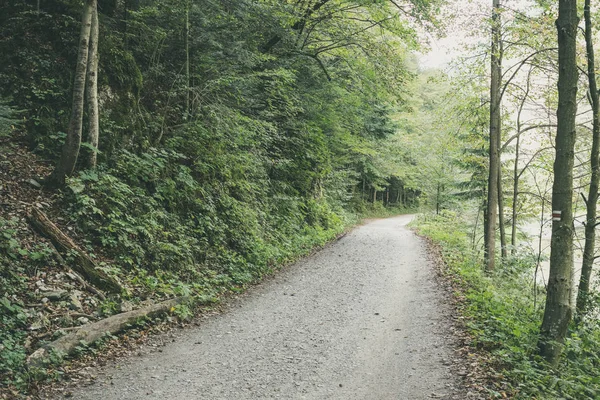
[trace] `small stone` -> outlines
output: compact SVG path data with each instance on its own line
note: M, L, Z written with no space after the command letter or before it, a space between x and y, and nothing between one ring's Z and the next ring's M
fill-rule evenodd
M51 290L47 288L45 284L42 280L39 280L35 282L35 285L42 291L46 291Z
M57 290L55 291L45 292L45 297L49 299L51 301L58 301L65 298L67 296L67 292L63 290Z
M119 310L121 313L128 312L133 310L133 305L131 302L127 301L122 301L120 305L119 306Z
M85 317L79 317L78 319L77 317L77 321L82 325L86 325L85 324L89 323L89 319Z
M83 309L83 307L79 299L76 294L71 294L68 300L70 309L78 311Z
M39 189L42 188L41 184L34 179L30 179L26 182L33 186Z

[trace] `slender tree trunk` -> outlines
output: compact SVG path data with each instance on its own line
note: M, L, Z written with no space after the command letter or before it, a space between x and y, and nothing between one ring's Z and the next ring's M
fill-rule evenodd
M499 153L500 117L499 119L500 107L500 85L501 77L500 54L500 9L499 0L493 0L492 21L491 67L490 98L490 122L489 155L488 195L487 199L484 238L484 247L485 269L489 271L495 270L495 237L497 212L498 208Z
M521 118L526 101L528 99L531 88L531 75L533 70L533 66L528 73L526 89L518 109L517 118L517 133L515 149L515 157L513 171L513 187L512 210L511 245L511 254L516 256L518 218L517 213L520 177L523 171L519 172L519 167L521 144L521 135L523 132L522 127Z
M73 173L79 153L82 137L82 127L84 103L84 98L89 41L91 30L93 10L96 9L97 0L86 0L83 9L77 62L74 79L71 117L67 132L67 136L63 146L60 158L54 170L48 179L49 184L55 186L63 186L65 182L65 178Z
M363 176L362 183L362 192L361 201L365 201L366 182L364 177Z
M517 222L517 205L518 201L519 179L519 175L518 166L520 154L520 134L516 140L514 165L513 172L513 188L512 211L511 236L511 254L514 255L516 254L516 250Z
M578 321L585 315L588 303L588 296L590 288L590 281L594 260L596 233L596 219L597 215L596 210L598 199L598 189L600 178L600 162L599 158L600 148L600 105L595 68L595 60L593 44L593 29L591 17L590 0L585 0L584 16L585 20L585 28L586 48L588 68L589 91L593 115L592 146L590 157L591 171L592 172L586 206L587 211L586 215L585 236L585 241L582 266L576 305L576 314Z
M439 215L440 211L440 191L441 191L440 187L440 183L437 184L436 193L436 215Z
M504 210L504 199L502 182L501 167L501 163L499 163L498 182L498 222L500 233L501 256L504 260L507 256L507 247L506 232Z
M557 365L572 314L571 301L573 258L573 182L574 148L576 134L575 123L577 108L577 94L578 72L576 60L576 44L578 22L577 7L577 0L559 0L559 14L556 22L558 35L558 63L559 67L558 88L558 104L557 117L558 125L556 137L556 156L553 169L554 175L552 198L552 214L561 216L553 219L551 244L550 267L545 308L538 344L540 355L552 365Z
M185 26L185 48L186 60L185 64L186 76L186 107L185 114L186 120L189 116L190 112L190 86L191 82L190 77L190 52L189 48L190 26L190 20L189 16L190 10L190 1L188 0L186 3Z
M498 160L497 164L498 168L498 183L497 187L498 195L498 222L500 234L501 256L504 260L507 256L507 246L504 207L504 195L502 177L502 163L501 156L502 134L502 113L501 104L502 100L501 89L502 66L503 52L503 42L501 38L501 20L498 14L497 29L497 48L498 56L495 64L497 79L496 110L493 114L493 118L495 118L496 136L498 155Z
M472 248L474 249L476 248L477 240L477 233L479 222L480 215L482 210L482 208L478 208L475 223L473 228L472 241ZM485 210L483 210L484 212L485 215Z
M87 91L89 126L89 143L92 148L87 161L88 167L95 168L97 163L97 156L99 140L99 120L98 97L98 40L99 32L98 13L96 7L92 12L92 21L89 45L87 73Z

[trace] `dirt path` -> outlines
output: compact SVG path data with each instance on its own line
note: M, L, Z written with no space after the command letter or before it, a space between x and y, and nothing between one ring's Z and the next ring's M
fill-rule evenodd
M427 258L425 244L404 226L411 217L403 216L372 222L359 228L317 254L287 268L275 278L233 301L226 313L207 318L196 328L183 331L177 340L156 351L97 371L98 381L95 385L75 390L70 398L81 399L291 399L402 399L411 400L437 398L448 399L465 399L447 361L453 357L444 316L447 312L442 291L436 287L433 269Z

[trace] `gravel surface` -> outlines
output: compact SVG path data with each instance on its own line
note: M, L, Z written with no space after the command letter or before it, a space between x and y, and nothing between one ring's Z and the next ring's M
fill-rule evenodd
M196 327L182 331L177 339L156 351L145 351L141 357L123 360L93 372L99 376L95 385L73 390L73 399L321 399L465 399L458 380L447 360L453 358L453 340L446 324L448 312L443 291L437 287L432 263L428 259L425 243L405 227L410 215L370 222L356 229L340 240L314 255L284 269L274 278L254 288L247 294L231 301L225 312L205 319Z

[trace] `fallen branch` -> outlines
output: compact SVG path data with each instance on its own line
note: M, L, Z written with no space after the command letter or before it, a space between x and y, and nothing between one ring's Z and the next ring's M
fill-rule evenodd
M63 266L67 271L70 277L81 285L83 289L95 295L102 300L106 300L106 296L99 290L85 281L82 277L70 268L55 246L51 242L51 245L55 251L55 254L61 266Z
M102 300L106 300L106 296L99 290L92 285L88 283L78 274L70 268L67 267L67 272L71 274L74 278L83 288L84 289L91 293L95 295Z
M73 269L82 275L86 280L102 290L113 293L121 293L124 289L116 280L101 270L97 268L97 263L84 252L65 234L53 223L48 218L44 213L35 207L31 207L31 213L27 216L30 222L40 233L49 238L58 251L61 253L72 255L75 259Z
M89 345L104 337L109 334L114 334L126 329L141 319L151 317L170 312L172 308L180 304L188 303L191 301L189 297L179 297L139 309L115 315L99 321L81 326L79 329L64 336L38 349L27 358L27 364L30 366L41 366L54 353L64 356L73 354L78 347L84 344Z

